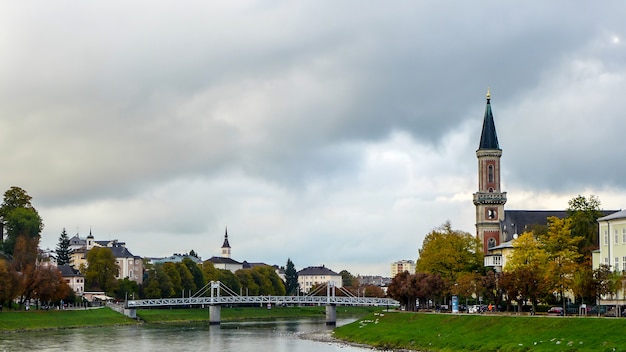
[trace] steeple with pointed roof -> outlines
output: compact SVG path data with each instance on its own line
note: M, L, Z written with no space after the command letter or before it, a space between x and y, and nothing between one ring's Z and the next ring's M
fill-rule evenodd
M226 258L230 258L231 254L231 248L229 244L228 238L227 227L225 230L225 235L223 244L221 248L222 256L222 257Z
M487 102L484 117L481 137L480 142L479 149L487 149L500 150L494 121L490 101L491 96L488 88L487 97Z

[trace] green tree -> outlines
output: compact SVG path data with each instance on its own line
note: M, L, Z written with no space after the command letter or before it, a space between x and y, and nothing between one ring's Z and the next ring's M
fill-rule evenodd
M33 239L40 239L40 233L43 227L42 221L37 212L31 209L23 208L17 208L10 211L4 218L7 237L3 245L5 253L13 255L18 236L26 236Z
M465 272L484 272L483 255L480 241L469 233L452 229L450 222L448 221L440 227L430 232L424 239L416 264L416 272L437 273L446 281L453 284L459 274Z
M197 289L194 279L193 275L189 269L184 263L180 262L181 263L176 263L176 267L179 273L181 281L181 287L183 295L191 296L191 292L195 292Z
M622 278L620 274L612 271L608 265L603 264L593 271L593 276L595 285L595 296L598 301L604 296L612 296L616 294L618 290L622 288Z
M259 285L256 282L254 278L250 269L242 269L236 271L235 275L236 275L240 284L240 294L248 296L254 296L259 295L260 289Z
M297 294L299 289L298 286L298 275L293 262L288 258L286 265L285 271L286 291L287 295L293 295Z
M283 296L286 294L286 290L285 285L281 278L277 275L275 268L271 266L260 266L257 270L265 277L270 281L271 285L271 291L267 294L278 296Z
M127 299L131 299L134 297L139 298L139 286L136 281L130 280L127 276L126 278L118 280L115 291L115 298L122 300Z
M31 203L31 198L23 189L14 186L5 192L3 202L0 206L0 218L6 231L6 239L3 238L3 233L0 233L0 242L5 253L12 256L17 239L21 235L25 235L34 238L38 238L43 227L43 223L38 213Z
M146 298L168 298L174 296L174 290L171 282L169 276L164 272L163 265L159 264L153 266L148 272L147 278L144 284L144 288L143 293Z
M86 286L93 290L101 290L105 292L114 292L116 281L115 277L119 269L116 263L116 259L113 254L111 249L107 247L94 247L87 252L86 261L87 259L87 267L85 273Z
M191 273L193 277L193 281L196 288L194 291L199 290L205 286L207 282L206 278L200 266L192 260L188 258L184 258L182 262L188 269L190 273Z
M59 241L56 248L57 265L66 265L70 263L71 250L70 247L70 241L69 237L66 232L65 228L63 228L62 232L59 238Z
M167 262L162 265L163 270L168 277L171 283L173 292L171 297L176 297L180 297L182 293L182 283L180 274L177 267L176 263L171 262ZM170 297L170 296L163 296L166 297Z
M572 236L579 236L583 238L580 244L580 253L586 257L590 258L591 252L599 247L598 238L598 230L597 219L603 215L600 209L600 202L597 196L591 195L587 198L583 196L579 195L568 201L568 206L567 210L568 218L571 219L571 230Z
M352 275L351 273L346 270L343 270L338 273L342 276L342 285L347 288L350 287L357 287L359 286L359 282L357 278Z

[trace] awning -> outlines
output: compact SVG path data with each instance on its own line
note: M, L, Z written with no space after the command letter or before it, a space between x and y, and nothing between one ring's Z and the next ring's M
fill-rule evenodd
M112 300L115 298L104 295L93 295L92 297L96 299L98 299L104 301Z

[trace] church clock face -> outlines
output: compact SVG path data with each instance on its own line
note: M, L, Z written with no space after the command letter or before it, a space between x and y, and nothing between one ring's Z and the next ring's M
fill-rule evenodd
M486 218L489 220L494 220L498 218L497 211L498 210L493 208L489 208L487 209L486 210Z

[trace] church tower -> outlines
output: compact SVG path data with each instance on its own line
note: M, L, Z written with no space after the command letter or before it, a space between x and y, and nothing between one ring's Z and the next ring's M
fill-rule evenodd
M489 248L499 245L504 241L501 225L504 215L504 205L506 202L506 192L502 192L501 188L500 169L500 160L502 152L499 146L493 117L490 102L490 93L488 89L487 95L487 99L480 142L476 155L478 160L478 192L473 194L473 202L476 208L476 228L477 236L483 245L483 252L486 253Z
M225 230L225 235L223 244L221 248L221 253L223 258L230 258L231 256L231 248L228 241L228 237L227 228Z

